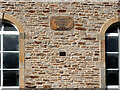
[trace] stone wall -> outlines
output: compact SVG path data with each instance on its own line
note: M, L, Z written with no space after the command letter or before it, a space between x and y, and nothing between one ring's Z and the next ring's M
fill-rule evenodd
M117 2L94 2L90 1L84 2L5 2L1 1L0 4L2 4L1 9L2 7L2 12L13 16L19 20L22 24L25 31L25 87L30 88L41 88L45 87L58 88L100 88L101 86L101 66L98 66L98 63L100 63L102 59L101 52L101 41L97 39L97 34L99 33L102 26L106 21L114 17L118 16L119 10ZM66 31L60 31L52 30L50 26L50 17L53 16L57 16L55 15L66 16L72 16L74 19L74 27L72 30ZM60 57L59 52L63 51L66 52L66 56L61 56Z
M91 2L118 2L120 0L0 0L0 1L7 2L86 2L90 1Z

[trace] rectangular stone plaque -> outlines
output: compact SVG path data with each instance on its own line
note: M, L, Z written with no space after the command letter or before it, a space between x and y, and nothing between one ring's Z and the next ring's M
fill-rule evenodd
M67 16L51 16L50 19L50 25L53 30L64 30L62 31L67 30L71 30L74 26L74 22L73 17Z

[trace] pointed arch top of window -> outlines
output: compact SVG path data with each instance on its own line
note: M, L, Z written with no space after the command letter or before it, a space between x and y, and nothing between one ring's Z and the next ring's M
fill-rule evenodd
M11 22L7 20L0 20L0 27L4 26L4 31L18 31L19 32L16 26Z
M116 22L118 23L114 23L111 25L110 26L106 31L106 33L118 33L117 28L120 28L120 22Z

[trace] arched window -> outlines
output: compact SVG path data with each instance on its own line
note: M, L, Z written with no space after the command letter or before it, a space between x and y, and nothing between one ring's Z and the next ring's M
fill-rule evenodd
M0 87L3 88L12 88L10 87L14 88L19 87L19 32L15 25L10 22L6 20L0 20L0 76L1 74L0 81L0 85L1 85Z
M105 34L105 51L106 67L106 84L107 88L119 88L120 84L120 78L119 80L120 76L119 78L120 74L120 22L119 22L112 24L107 30Z

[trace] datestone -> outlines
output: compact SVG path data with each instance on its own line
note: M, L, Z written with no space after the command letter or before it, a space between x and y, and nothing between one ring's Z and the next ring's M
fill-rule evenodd
M67 16L52 16L50 19L50 25L53 30L61 30L62 31L67 30L71 30L74 26L74 22L73 17Z

